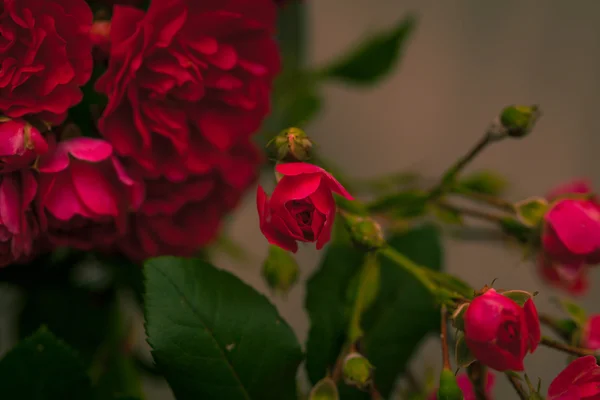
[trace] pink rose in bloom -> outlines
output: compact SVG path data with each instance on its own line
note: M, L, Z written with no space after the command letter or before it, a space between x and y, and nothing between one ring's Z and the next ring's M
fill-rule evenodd
M332 191L350 200L353 198L333 176L318 166L304 163L277 164L276 171L284 176L278 183L270 199L259 185L257 192L257 205L261 231L270 243L295 253L298 249L297 241L306 242L316 242L316 248L320 249L329 241L336 212L336 206Z
M594 350L600 349L600 314L596 314L589 317L583 329L583 334L581 339L581 343L583 347Z
M32 205L38 188L38 182L31 167L40 155L45 153L48 149L48 144L38 130L20 119L11 120L3 117L0 121L0 267L13 263L29 261L35 254L34 243L39 234L39 225L34 213Z
M543 244L548 246L548 250L545 249L538 257L538 268L543 279L553 286L563 290L573 295L579 295L585 293L588 288L588 270L587 263L596 261L594 256L590 256L585 259L575 254L569 254L569 251L564 249L561 240L556 237L556 233L552 228L547 225L543 238ZM593 193L590 184L585 180L576 180L558 187L553 190L546 196L549 201L554 201L563 196L567 196L571 194L584 194ZM595 208L595 201L591 200L584 200L584 202ZM568 232L573 232L580 228L575 227ZM564 207L559 205L558 212ZM559 204L564 201L569 200L559 200ZM558 254L558 258L554 256Z
M82 100L80 87L90 79L93 66L89 33L92 23L92 12L85 0L0 0L0 29L2 33L0 40L0 57L2 61L0 76L0 112L14 118L34 114L47 121L57 123L63 120L68 109Z
M48 238L51 244L70 246L81 249L90 249L94 247L109 248L118 237L126 232L128 212L137 209L143 200L144 188L142 184L128 175L122 165L113 154L112 146L104 140L84 137L79 137L60 142L45 156L41 157L38 166L39 173L38 214L42 227L48 230Z
M190 176L187 180L180 182L172 182L164 178L146 181L146 198L139 211L130 217L131 229L125 240L120 242L120 248L132 259L141 261L149 257L164 255L191 256L215 238L221 225L222 217L237 205L243 193L256 179L257 172L256 167L260 161L259 153L253 145L236 145L233 152L214 155L214 162L221 172L206 175Z
M474 355L481 363L499 371L513 370L520 371L524 369L523 360L527 352L533 353L537 347L541 337L539 320L536 308L532 300L527 300L523 307L511 299L497 292L493 289L489 289L484 294L477 297L470 303L464 316L466 344Z
M561 372L556 377L551 383L548 389L548 395L547 400L600 400L600 367L597 365L595 357L590 355L576 359L572 362Z
M476 395L475 395L473 386L470 380L466 374L462 374L457 377L457 383L463 394L465 400L476 400ZM495 382L495 375L488 371L487 373L485 389L486 395L487 400L493 400L493 396L492 393ZM437 394L438 388L436 388L435 391L430 394L428 400L437 400Z
M248 142L251 135L256 132L269 110L269 98L273 79L280 68L279 52L274 39L276 16L276 7L272 0L202 0L152 0L148 13L131 7L115 6L111 27L111 47L108 71L97 81L97 89L108 95L109 101L99 122L99 128L104 137L111 142L119 155L133 158L143 170L145 177L154 179L163 176L174 182L181 182L191 174L210 174L219 168L213 162L220 154L234 151L236 144Z

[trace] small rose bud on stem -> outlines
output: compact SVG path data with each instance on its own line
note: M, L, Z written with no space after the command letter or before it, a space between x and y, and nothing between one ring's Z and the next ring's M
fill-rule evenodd
M500 115L500 120L502 127L506 129L506 134L511 137L516 138L521 138L529 134L532 130L535 124L540 117L541 113L537 105L525 106L512 105L505 108Z
M369 360L359 353L355 352L350 352L344 360L342 370L342 375L345 383L350 386L353 386L361 390L367 390L372 384L372 380L374 367L369 361Z
M298 278L299 270L298 264L292 255L287 251L275 245L270 245L268 255L263 265L262 274L270 288L275 291L284 294L286 294L296 282Z
M440 375L439 386L437 396L438 400L463 400L464 396L459 386L455 375L451 368L449 351L448 346L447 327L448 329L447 311L446 306L442 304L441 311L441 335L443 363L443 369Z
M267 144L267 147L274 145L277 160L283 162L302 162L310 159L310 151L313 145L311 140L301 128L292 127L282 131Z
M339 400L339 393L336 384L331 377L325 377L315 384L311 391L309 395L309 400Z
M367 216L360 216L343 211L339 211L350 234L352 241L359 247L361 247L368 251L372 251L384 247L386 243L383 234L381 226L373 219Z

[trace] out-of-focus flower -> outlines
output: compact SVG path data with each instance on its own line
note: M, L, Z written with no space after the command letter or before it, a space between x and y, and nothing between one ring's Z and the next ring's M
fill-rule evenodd
M257 205L261 230L270 243L295 253L298 249L297 241L304 242L316 242L316 248L320 249L329 241L336 211L336 206L332 191L350 200L353 198L333 176L321 168L307 163L289 163L276 165L276 171L284 176L278 183L270 199L262 188L258 186L257 197Z
M462 374L456 377L458 385L461 390L465 400L476 400L476 395L475 395L473 386L470 380L466 374ZM488 400L493 400L493 396L492 393L495 382L495 375L489 371L487 372L485 389ZM428 400L437 400L437 387L429 396Z
M561 372L557 375L551 383L548 389L548 396L547 400L596 400L600 399L600 368L597 364L595 357L590 355L576 359L572 362Z
M183 181L189 174L208 174L218 169L213 160L223 153L232 153L237 143L248 143L250 136L255 133L269 110L269 102L272 80L280 68L279 52L274 39L276 7L272 0L236 0L224 2L217 0L153 0L147 12L130 7L115 6L111 26L111 45L108 71L97 81L97 89L108 95L109 102L99 122L100 132L112 144L119 155L132 158L141 168L145 177L154 179L163 176L174 182Z
M68 109L79 102L82 98L80 87L87 82L91 75L93 64L89 31L92 25L92 12L85 0L49 0L42 2L35 0L0 0L0 29L2 33L0 41L0 57L2 61L0 76L0 112L12 118L33 115L52 123L61 122L65 117Z
M38 129L32 126L22 119L18 119L0 118L0 174L31 167L36 160L41 155L48 151L48 144Z
M537 347L541 338L539 321L536 308L532 300L528 299L522 307L515 301L497 292L493 289L488 289L485 293L475 298L468 307L464 316L465 337L467 345L477 360L491 368L501 371L510 370L523 371L523 360L527 352L533 353Z
M546 196L549 201L555 202L546 215L542 238L542 250L538 256L538 268L543 279L553 286L563 290L573 295L579 295L585 293L588 288L588 271L589 265L598 263L600 259L600 247L594 251L595 246L600 246L600 209L592 194L591 186L587 180L579 179L567 183L555 188ZM581 247L578 242L585 246L585 242L577 238L578 234L587 237L587 249ZM582 199L581 195L591 195ZM591 242L597 241L596 245Z
M587 320L582 333L581 342L582 346L589 349L596 350L600 349L600 314L596 314L589 317Z
M47 231L48 239L52 245L71 246L81 249L108 248L114 244L115 240L126 232L128 213L137 209L144 199L144 187L142 183L128 175L118 159L114 156L112 146L105 140L79 137L60 142L41 158L38 164L39 176L39 186L37 204L41 227Z

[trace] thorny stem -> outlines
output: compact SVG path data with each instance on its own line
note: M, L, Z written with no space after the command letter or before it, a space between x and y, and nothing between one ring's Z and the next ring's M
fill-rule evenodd
M596 352L592 350L581 348L576 347L559 342L554 340L547 337L542 337L540 343L540 344L575 356L580 357L591 355L596 355Z
M472 383L475 396L476 400L489 400L486 392L487 368L479 362L474 362L467 367L467 371L469 379Z
M505 375L517 393L520 399L523 400L528 400L529 397L527 393L524 389L519 380L514 376L508 373L505 373Z
M443 367L445 369L451 370L451 366L448 345L448 336L447 332L448 328L447 313L447 309L445 305L442 305L441 310L441 324L440 322L441 329L441 333L440 335L442 347Z
M444 194L444 193L454 181L456 177L480 152L493 142L503 139L504 135L499 135L489 128L484 135L467 154L462 157L446 171L438 185L430 192L429 200L435 200Z

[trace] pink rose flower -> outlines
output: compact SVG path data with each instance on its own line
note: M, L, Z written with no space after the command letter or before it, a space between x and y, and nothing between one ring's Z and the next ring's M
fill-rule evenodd
M126 232L128 212L139 208L144 196L144 188L142 184L128 175L122 165L114 155L112 146L104 140L84 137L78 137L58 143L54 149L40 159L38 167L40 174L40 185L38 195L38 213L42 226L48 230L48 238L51 244L70 246L82 249L90 249L96 247L107 248L113 244L117 238Z
M457 377L457 383L463 394L464 398L463 400L476 400L473 386L470 380L466 374L462 374ZM493 396L492 393L495 382L495 375L489 371L487 372L485 389L486 395L487 400L493 400ZM437 400L437 395L438 387L429 396L428 400Z
M532 300L527 300L523 307L511 299L497 292L493 289L489 289L484 294L477 297L470 303L464 317L465 335L466 343L473 354L481 363L499 371L513 370L520 371L524 369L523 360L527 352L533 353L537 347L541 337L539 321L536 308Z
M578 358L569 364L563 371L559 373L551 383L548 389L548 395L547 400L600 400L600 368L597 364L595 356L589 356Z
M598 255L591 255L587 257L572 252L563 245L563 241L558 236L557 232L550 223L546 223L543 237L543 250L538 258L538 269L542 278L554 287L564 290L573 295L583 294L588 288L588 263L595 262ZM564 223L564 219L560 220L562 214L567 220L573 211L573 200L564 199L559 201L551 210L552 214L547 216L551 221L556 219L562 236L580 231L581 227L574 224ZM588 194L592 192L591 186L587 180L576 180L553 189L546 197L550 201L555 201L564 196L575 194ZM595 200L579 200L590 206L592 210L597 208ZM572 243L568 241L564 243Z
M276 171L284 176L278 183L270 199L261 186L257 189L257 205L261 231L270 243L295 253L298 249L297 241L304 242L316 242L316 248L320 249L329 241L336 212L336 206L332 191L350 200L353 198L331 174L317 166L305 163L277 164Z

